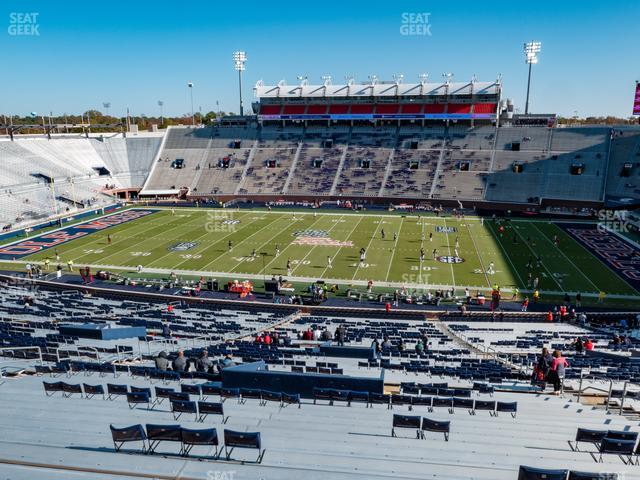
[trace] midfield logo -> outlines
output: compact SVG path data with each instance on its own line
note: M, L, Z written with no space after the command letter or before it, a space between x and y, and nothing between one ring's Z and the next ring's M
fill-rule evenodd
M437 226L435 230L436 230L437 233L445 233L450 234L448 233L453 233L457 232L457 228L455 227L449 227Z

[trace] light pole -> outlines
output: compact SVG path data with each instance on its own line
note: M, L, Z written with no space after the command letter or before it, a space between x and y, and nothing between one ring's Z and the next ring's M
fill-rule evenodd
M111 103L109 102L104 102L103 105L106 111L106 116L109 116L109 108L111 107Z
M160 108L160 113L161 113L160 117L161 121L161 125L163 125L163 108L164 102L160 100L157 103Z
M195 122L193 98L193 88L194 84L192 82L188 82L188 86L190 91L191 103L192 121L192 125L195 126Z
M531 77L532 65L538 63L538 55L541 50L541 42L533 41L524 44L525 61L529 65L528 74L527 90L525 108L525 115L528 115L529 99Z
M243 114L242 85L242 72L245 70L246 54L244 51L236 51L233 55L235 66L235 70L238 71L239 89L239 111L241 117Z

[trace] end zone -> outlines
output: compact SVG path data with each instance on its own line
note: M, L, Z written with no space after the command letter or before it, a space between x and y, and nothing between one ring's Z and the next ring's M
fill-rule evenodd
M0 259L18 259L68 242L75 239L83 237L96 232L147 216L158 211L155 209L136 209L138 208L112 214L96 219L84 222L71 226L62 228L27 239L17 241L4 246L0 247Z

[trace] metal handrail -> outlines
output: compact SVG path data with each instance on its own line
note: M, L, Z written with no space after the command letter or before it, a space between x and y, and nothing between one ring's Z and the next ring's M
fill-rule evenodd
M79 349L81 347L86 350L95 351L96 355L96 360L100 363L100 352L95 347L80 345L68 345L75 348L75 350L79 357L83 356ZM72 351L74 350L67 347L63 348L56 348L55 351L56 357L58 362L60 362L60 351Z
M25 347L6 347L0 348L0 351L5 351L9 350L13 351L18 350L37 350L38 352L40 365L41 364L43 363L42 351L40 347L38 346L27 346Z

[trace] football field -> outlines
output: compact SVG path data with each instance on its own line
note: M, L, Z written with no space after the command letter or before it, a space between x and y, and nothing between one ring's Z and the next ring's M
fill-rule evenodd
M57 254L62 265L71 259L76 267L135 269L139 264L145 273L218 276L252 279L281 275L290 280L305 282L320 279L330 282L361 285L370 280L377 286L400 287L465 288L486 289L496 284L507 290L517 287L524 291L532 290L532 280L537 278L541 292L571 292L596 293L602 290L609 295L631 296L639 295L633 286L576 239L570 231L550 222L534 220L481 220L477 217L462 218L375 213L292 211L208 209L154 209L145 216L100 230L20 258L23 262L48 260L55 265ZM359 259L361 248L366 252L364 260Z

